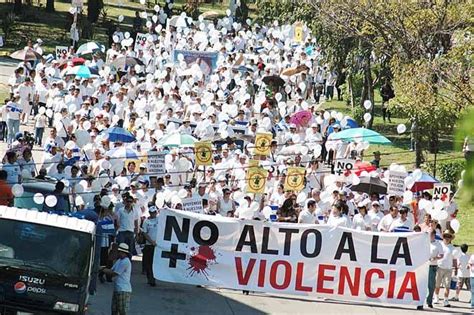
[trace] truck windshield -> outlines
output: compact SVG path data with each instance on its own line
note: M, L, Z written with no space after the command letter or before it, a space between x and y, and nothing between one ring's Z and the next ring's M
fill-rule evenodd
M47 272L70 277L76 277L80 278L87 277L88 272L91 248L93 246L91 234L39 224L28 223L20 221L5 219L0 219L0 265L9 265L17 267L24 267L29 269L34 267Z

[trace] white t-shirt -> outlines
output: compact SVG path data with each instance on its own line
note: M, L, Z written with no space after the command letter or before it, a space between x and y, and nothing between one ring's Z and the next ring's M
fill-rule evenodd
M352 226L353 229L365 231L369 230L370 231L372 227L371 224L372 221L369 215L367 213L365 216L361 216L363 215L359 213L353 217Z
M127 257L122 259L118 259L114 264L111 270L118 274L114 281L114 292L132 292L131 282L130 280L132 267L130 259Z
M470 258L467 254L463 253L462 253L458 259L458 269L457 276L463 278L471 277L470 276L469 268L468 266L469 262L469 258Z
M305 209L301 211L298 218L298 223L311 224L317 224L319 223L315 214L310 212L308 209Z
M391 214L386 214L379 223L378 226L378 231L390 231L390 228L392 223L395 219L393 218Z
M474 254L472 255L471 256L469 260L470 268L470 277L474 277Z
M124 207L119 207L116 213L119 224L118 232L123 232L125 231L134 232L135 227L136 213L133 208L131 211L126 211Z
M148 218L144 221L143 226L142 228L144 233L148 234L148 235L152 240L156 242L157 238L158 226L158 217L154 217L156 218ZM147 239L146 243L147 245L151 245L151 244Z
M454 246L451 244L446 245L443 240L441 243L443 253L444 257L439 260L438 261L438 267L444 269L451 269L453 265L453 256Z
M11 184L11 185L20 183L20 178L21 170L19 164L16 162L12 164L11 164L7 162L2 166L2 170L5 170L7 173L7 183Z
M434 259L443 254L443 250L441 244L438 240L433 240L435 241L430 242L430 265L435 266L437 266L438 262L436 261L439 261Z

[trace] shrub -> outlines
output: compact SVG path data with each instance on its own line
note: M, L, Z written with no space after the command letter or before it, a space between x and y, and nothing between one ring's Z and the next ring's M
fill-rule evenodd
M9 36L12 32L15 24L15 15L12 13L7 13L2 20L2 25L1 25L4 35L4 43L6 43L6 41Z
M452 184L452 189L457 189L457 183L461 176L461 172L465 169L466 165L465 160L453 160L455 161L450 161L438 163L436 169L436 176L441 182L450 183ZM434 173L434 164L429 163L426 167L427 171L432 174Z

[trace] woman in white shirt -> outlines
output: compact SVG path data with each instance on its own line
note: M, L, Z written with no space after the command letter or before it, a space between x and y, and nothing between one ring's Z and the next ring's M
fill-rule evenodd
M221 214L222 216L231 217L233 216L236 209L235 202L231 199L230 198L231 193L229 189L225 188L224 190L223 188L223 196L222 198L218 200L217 207L217 212Z
M367 231L371 231L371 219L367 214L367 209L365 204L358 204L358 208L359 212L353 217L352 228L358 230Z

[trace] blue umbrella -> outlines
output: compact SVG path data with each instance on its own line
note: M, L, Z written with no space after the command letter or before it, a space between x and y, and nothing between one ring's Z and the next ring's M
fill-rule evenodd
M125 159L139 160L139 156L138 152L132 149L124 147L121 147L112 151L111 156L112 158Z
M108 136L108 140L112 142L121 142L130 143L136 141L136 140L135 136L128 131L123 128L119 127L111 127L113 128L109 128L106 132Z
M354 141L358 142L359 141L366 141L372 144L378 144L387 145L391 144L391 141L382 135L377 132L370 129L362 128L351 128L335 133L331 134L328 139L333 140L342 140L347 142Z

